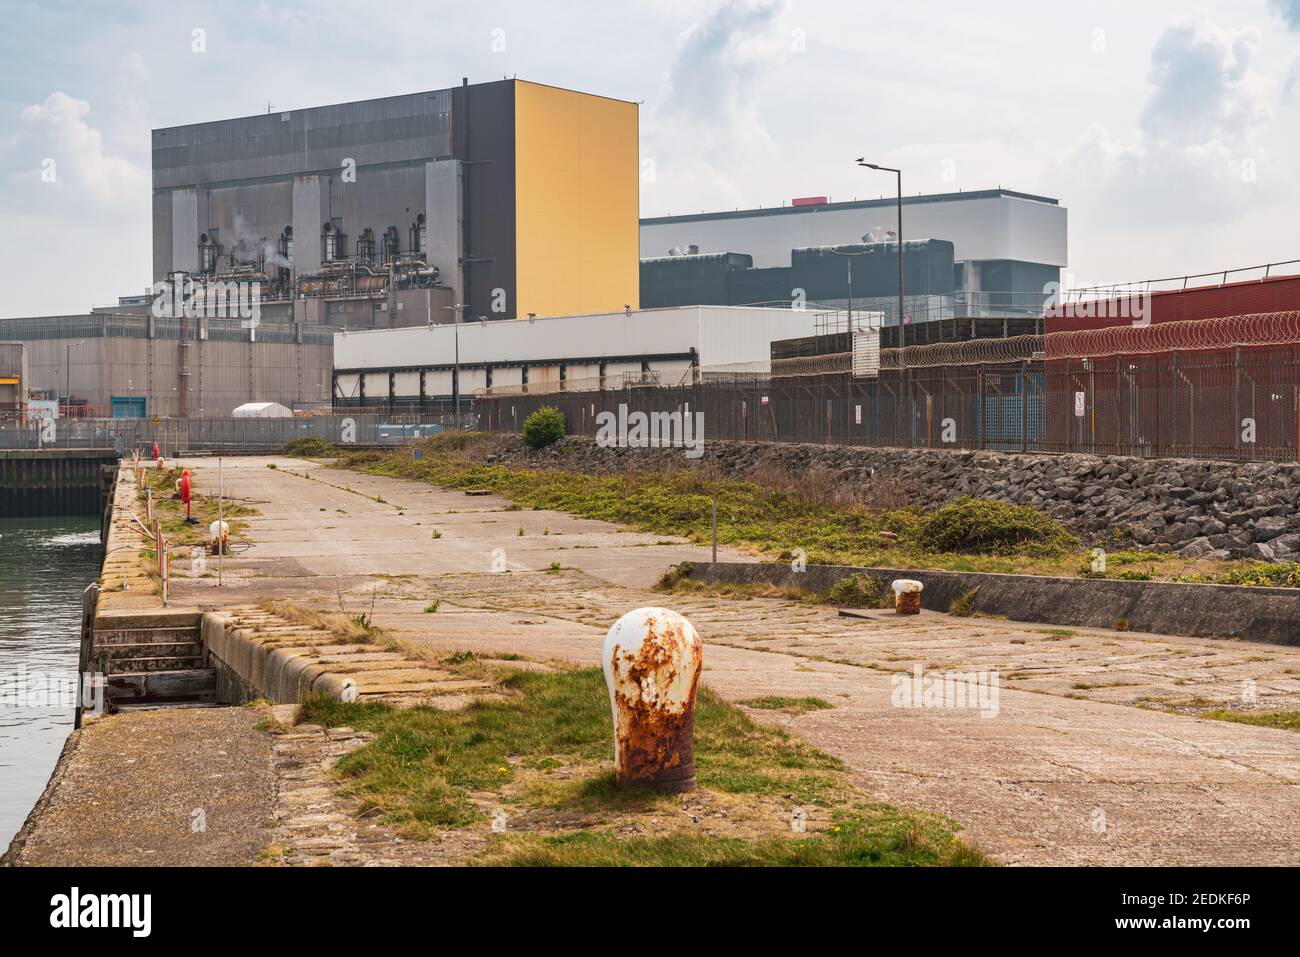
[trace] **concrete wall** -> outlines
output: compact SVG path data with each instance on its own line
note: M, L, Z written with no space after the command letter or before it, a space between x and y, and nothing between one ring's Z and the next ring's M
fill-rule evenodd
M328 342L296 343L212 340L189 341L189 414L193 416L222 416L247 401L275 401L290 407L329 403L332 347ZM175 339L102 336L84 339L68 353L68 339L39 339L26 342L31 385L63 394L70 369L71 396L107 411L113 396L147 396L147 415L174 416L180 413L180 341Z
M0 517L31 517L61 515L101 515L116 475L118 457L112 449L42 449L38 450L0 450Z
M891 581L903 578L922 582L922 608L946 613L955 601L968 599L972 613L1004 616L1014 621L1140 631L1160 634L1251 641L1293 646L1300 644L1300 633L1294 625L1300 614L1300 589L1112 580L841 566L810 565L797 573L788 562L693 564L689 578L712 583L763 583L824 594L838 581L856 573L876 580L887 596Z
M461 263L464 252L464 171L460 160L446 160L425 164L425 190L427 214L431 227L428 232L426 262L439 268L439 281L451 291L450 305L464 302L464 286Z

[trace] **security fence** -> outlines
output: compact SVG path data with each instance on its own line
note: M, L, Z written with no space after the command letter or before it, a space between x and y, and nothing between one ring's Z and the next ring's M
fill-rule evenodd
M158 419L128 418L106 419L65 418L25 424L0 423L0 449L77 448L112 448L122 455L139 448L150 454L156 441L161 454L168 456L190 453L217 453L234 454L281 451L287 442L297 439L317 438L335 445L379 446L407 444L443 431L474 428L474 415L380 415L357 413L269 418L176 418Z
M1180 340L1178 324L1093 334L1065 333L879 350L878 361L863 370L858 353L841 353L727 367L701 368L518 387L477 396L475 410L484 429L518 432L528 414L545 405L563 411L569 432L595 436L601 427L636 421L639 412L671 425L689 414L702 425L704 438L888 446L1244 460L1295 460L1300 457L1300 335L1289 334L1298 314L1264 316L1189 324Z

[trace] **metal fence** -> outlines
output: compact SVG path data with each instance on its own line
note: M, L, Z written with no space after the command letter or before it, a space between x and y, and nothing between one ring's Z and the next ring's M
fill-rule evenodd
M474 428L477 420L473 414L419 415L377 415L358 412L285 418L173 418L157 420L133 418L99 419L56 419L49 422L24 425L0 423L0 449L77 448L113 448L122 456L137 448L150 455L155 441L164 456L191 453L222 453L231 454L280 451L294 439L318 438L336 445L380 446L406 444L444 431Z
M1038 359L900 369L888 356L875 377L857 377L848 372L793 375L739 371L728 373L704 371L673 384L626 382L603 389L477 397L475 407L483 429L518 432L528 414L545 405L562 410L570 433L595 436L600 425L635 413L701 416L704 438L827 443L889 447L939 448L1246 460L1296 460L1300 455L1300 347L1276 347L1262 350L1055 360Z

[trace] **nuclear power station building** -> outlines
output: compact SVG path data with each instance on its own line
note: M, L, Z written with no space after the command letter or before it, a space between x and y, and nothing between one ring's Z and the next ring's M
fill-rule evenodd
M871 312L886 326L898 323L898 250L894 199L835 202L812 196L786 207L639 219L638 105L514 78L370 100L169 127L152 131L152 264L139 272L152 286L82 315L0 319L0 340L23 343L31 398L58 399L62 413L86 416L223 416L245 402L274 402L300 411L342 405L439 412L479 391L526 390L551 380L590 387L617 381L665 381L701 365L747 363L767 355L772 337L812 336L820 314ZM1066 261L1066 211L1055 199L1001 190L904 198L905 321L918 327L914 337L1015 333L1017 316L1039 324L1046 290ZM487 330L495 321L533 323L526 330ZM974 325L989 315L1003 317L997 328Z
M598 311L638 305L638 211L637 108L635 104L513 79L373 100L156 130L153 134L153 279L163 280L176 271L214 280L257 280L265 303L286 303L285 317L300 323L375 328L450 321L455 308L465 317L504 319Z
M334 332L615 311L638 308L638 115L633 103L512 79L357 102L165 128L152 131L153 288L81 315L0 319L0 339L25 343L30 383L47 398L59 398L65 413L88 415L223 415L246 401L273 401L296 409L330 405Z

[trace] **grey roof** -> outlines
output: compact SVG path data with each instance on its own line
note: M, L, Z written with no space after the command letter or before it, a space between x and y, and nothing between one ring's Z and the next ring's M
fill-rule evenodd
M810 205L772 207L641 218L640 225L649 225L813 213L824 211L895 207L898 201L895 196L872 200L859 200ZM904 206L922 204L955 202L959 201L996 198L1016 198L1059 206L1059 199L1010 190L996 189L902 197Z
M153 189L160 190L203 184L222 184L259 179L278 179L330 170L337 172L341 158L352 158L360 167L432 160L450 155L451 90L440 90L152 130Z

